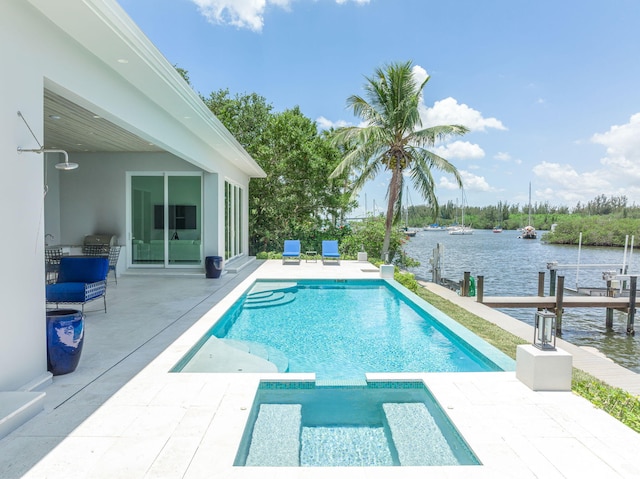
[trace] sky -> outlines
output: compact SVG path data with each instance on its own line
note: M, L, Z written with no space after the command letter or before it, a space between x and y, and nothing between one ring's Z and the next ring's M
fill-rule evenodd
M640 204L640 4L637 0L539 0L533 1L493 0L117 0L170 63L188 71L193 88L204 96L224 88L233 94L259 93L278 112L298 106L303 114L316 122L319 129L362 124L346 106L348 96L364 94L363 85L376 69L395 62L412 61L417 79L429 77L420 107L423 127L447 124L464 124L471 132L436 145L432 150L450 161L462 174L466 205L485 206L505 202L526 207L531 183L531 202L572 207L600 196L626 196L629 204ZM385 211L389 175L381 174L360 192L357 214ZM436 194L440 203L463 201L452 176L435 170ZM409 188L405 201L411 206L425 203L417 192Z

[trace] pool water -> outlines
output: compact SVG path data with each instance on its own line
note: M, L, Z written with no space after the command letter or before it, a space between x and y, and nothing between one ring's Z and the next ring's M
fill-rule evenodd
M370 382L363 386L319 386L313 382L284 382L262 381L258 390L234 465L245 466L313 467L318 466L434 466L479 465L479 461L428 390L422 382Z
M251 345L252 351L264 351L264 357L276 364L279 372L300 372L315 373L318 379L363 379L366 372L461 372L496 371L513 369L513 361L424 301L395 282L380 280L306 280L294 282L257 281L177 366L173 371L206 372L206 363L198 354L208 355L206 347L199 351L210 335L222 339L232 345Z

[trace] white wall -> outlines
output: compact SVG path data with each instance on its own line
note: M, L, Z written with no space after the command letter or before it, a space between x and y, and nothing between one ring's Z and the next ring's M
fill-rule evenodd
M46 345L44 287L44 234L50 233L56 236L55 243L76 243L87 234L103 230L115 232L122 236L125 232L126 172L134 167L143 170L187 170L194 167L170 154L154 158L135 155L108 158L90 155L72 155L69 160L81 164L77 170L58 173L53 167L48 170L49 195L43 199L44 175L43 156L32 153L17 154L17 147L37 148L38 144L17 114L20 110L27 119L39 143L43 142L43 91L45 87L105 117L178 156L193 161L205 158L209 174L205 174L205 236L215 242L205 245L205 255L223 252L223 183L227 177L248 188L248 176L227 162L217 165L216 151L174 118L120 76L117 69L128 67L104 63L87 52L80 42L73 40L24 0L1 0L0 5L0 59L5 74L0 78L0 192L0 215L2 219L0 235L0 360L0 391L30 388L51 378L46 369ZM46 232L44 222L45 203L49 218ZM206 211L211 208L217 211L212 216Z

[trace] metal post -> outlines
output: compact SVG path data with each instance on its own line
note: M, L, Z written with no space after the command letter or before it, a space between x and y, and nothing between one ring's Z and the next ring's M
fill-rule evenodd
M627 325L627 334L630 335L635 336L634 324L635 314L636 301L637 283L637 276L631 276L630 278L629 307Z
M550 287L549 292L550 296L555 296L556 288L556 279L557 271L553 268L550 272Z
M558 286L556 296L556 334L561 336L562 328L563 302L564 284L564 276L559 274L558 278Z
M482 275L478 275L477 278L477 302L482 303L483 301L484 276Z

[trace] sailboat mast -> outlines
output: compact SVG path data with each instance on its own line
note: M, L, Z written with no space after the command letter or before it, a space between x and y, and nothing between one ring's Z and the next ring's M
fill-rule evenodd
M531 225L531 183L529 183L529 197L528 216L528 225Z

